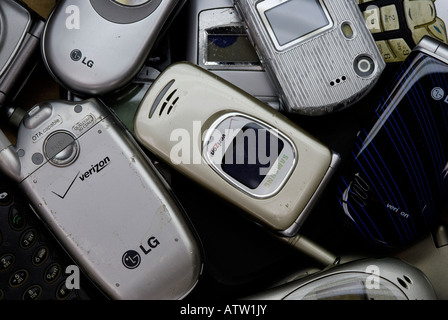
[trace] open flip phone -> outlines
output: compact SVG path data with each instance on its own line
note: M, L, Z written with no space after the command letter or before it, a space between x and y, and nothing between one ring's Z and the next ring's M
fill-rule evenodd
M12 146L4 134L0 135L0 169L20 186L39 217L69 254L73 260L103 293L110 299L180 299L186 296L195 286L202 271L202 256L201 247L192 228L167 184L121 123L105 106L95 99L76 102L49 101L37 105L28 112L18 130L16 146Z
M246 298L245 300L437 300L437 296L431 283L425 274L418 269L400 259L391 258L374 259L370 258L351 261L333 267L273 288Z
M447 123L448 89L447 85L448 65L448 45L430 37L425 37L414 49L399 71L394 82L386 89L375 111L374 119L359 132L353 151L354 161L352 166L342 174L338 197L342 210L350 225L365 238L378 245L394 248L406 246L429 233L440 212L447 206L448 190L448 127Z
M182 62L173 64L162 72L151 86L141 103L135 117L134 126L137 139L153 153L193 180L240 208L255 220L274 232L286 236L296 235L330 178L339 160L339 156L317 140L299 128L284 116L257 99L210 72L190 63Z
M429 0L357 0L361 10L366 20L367 25L372 34L379 49L386 63L399 63L405 60L412 50L420 41L425 36L430 36L443 42L448 43L446 23L442 18L438 17L437 3L441 1Z
M235 0L234 4L246 26L249 34L266 70L271 76L286 111L309 115L321 115L340 110L353 104L370 91L379 78L386 65L377 47L358 6L354 0L341 1L323 0Z
M20 1L8 0L0 1L0 103L0 117L5 120L10 118L14 110L9 108L11 103L20 91L28 78L41 58L40 53L40 41L43 31L45 23L38 15Z
M96 95L103 95L117 90L130 82L141 69L157 38L170 17L185 1L171 0L142 0L136 1L114 0L89 0L85 1L69 0L61 0L48 19L43 36L42 47L42 53L45 65L54 78L65 88L81 96Z

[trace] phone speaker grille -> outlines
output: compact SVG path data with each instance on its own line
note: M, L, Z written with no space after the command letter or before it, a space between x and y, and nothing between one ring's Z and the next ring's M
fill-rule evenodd
M174 85L174 80L170 81L160 92L151 108L149 115L149 118L152 118L158 109L158 113L159 117L165 115L169 115L174 109L179 99L178 92L178 88L172 88L173 83Z

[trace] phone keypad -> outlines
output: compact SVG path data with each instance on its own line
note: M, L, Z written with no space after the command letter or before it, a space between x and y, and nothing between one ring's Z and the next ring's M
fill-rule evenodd
M386 63L400 62L405 60L410 53L413 47L425 36L431 36L448 44L446 27L445 23L441 18L437 17L437 6L435 0L357 0L366 21L366 24L374 37L377 45Z
M67 276L65 272L66 266L74 264L58 244L41 222L34 214L29 207L22 207L25 202L19 195L17 190L11 191L9 187L4 185L4 178L0 176L0 300L69 300L80 299L85 300L94 298L104 298L104 296L83 279L80 283L81 289L68 289L66 283Z

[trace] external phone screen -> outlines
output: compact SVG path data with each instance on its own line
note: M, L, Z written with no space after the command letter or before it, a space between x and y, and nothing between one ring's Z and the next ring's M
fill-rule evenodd
M208 62L245 64L256 65L260 64L258 56L250 42L245 31L242 27L232 26L228 26L224 27L220 27L215 29L207 30L207 60Z
M254 123L247 123L236 136L232 142L232 144L227 150L223 158L222 165L222 169L228 174L241 183L251 189L256 189L263 180L269 170L274 164L282 150L284 146L284 142L272 134L266 129Z
M293 41L303 37L313 32L325 27L330 24L323 8L318 0L290 0L265 11L265 15L279 44L283 46Z

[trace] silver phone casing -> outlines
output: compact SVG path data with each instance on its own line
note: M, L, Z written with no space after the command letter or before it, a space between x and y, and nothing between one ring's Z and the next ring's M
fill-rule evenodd
M251 37L266 70L271 76L287 112L297 113L307 115L322 115L341 110L353 104L370 91L379 78L385 67L385 63L376 45L372 35L366 26L365 21L359 8L354 0L335 1L331 0L322 0L333 21L333 26L328 30L309 38L294 46L281 51L276 49L256 7L262 1L256 0L235 0L234 5L248 29L248 33ZM360 77L354 70L354 59L360 55L364 55L371 58L375 63L375 69L369 77ZM342 26L347 22L354 31L353 37L349 39L342 33Z
M51 74L62 86L71 91L83 95L101 95L115 91L127 84L139 72L167 19L178 3L178 0L163 0L152 13L140 21L125 23L119 23L103 18L103 12L98 12L92 5L92 0L81 1L75 0L62 0L48 18L44 32L41 48L44 63ZM70 17L65 10L71 6L79 7L80 28L67 28L67 21ZM120 5L115 4L116 11L112 13L118 17L126 17L127 12L120 12Z
M74 260L107 296L113 299L182 299L195 287L202 268L201 251L196 238L180 207L165 184L130 136L107 110L96 100L91 99L83 102L73 103L54 101L42 104L32 109L19 130L17 144L22 166L20 185L29 198L34 209ZM75 137L79 147L79 157L69 166L56 167L47 160L37 166L32 160L42 154L46 139L54 132L69 132ZM132 269L126 268L122 261L130 249L140 254L140 265ZM159 242L155 248L149 247L149 241L153 244Z
M340 264L288 282L259 293L247 297L242 300L316 300L325 299L334 300L369 299L390 300L437 300L437 296L431 283L426 275L420 270L403 260L395 258L384 258L378 259L367 258L351 261Z

